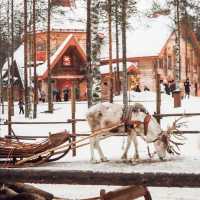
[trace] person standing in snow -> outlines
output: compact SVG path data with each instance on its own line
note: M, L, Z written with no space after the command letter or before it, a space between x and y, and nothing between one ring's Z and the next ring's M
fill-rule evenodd
M165 92L165 88L163 82L163 80L160 80L160 92L163 93Z
M141 90L138 84L137 83L135 90L135 92L141 92Z
M187 95L188 99L190 95L190 89L191 85L189 79L188 77L184 83L185 93L185 99Z
M22 114L20 113L24 114L24 103L22 99L20 99L18 104L19 108L19 114Z
M170 83L170 87L169 85L170 89L170 91L173 95L173 93L176 89L176 84L174 80L173 79Z
M170 87L168 82L166 82L165 84L164 82L165 92L168 96L169 94L170 96Z

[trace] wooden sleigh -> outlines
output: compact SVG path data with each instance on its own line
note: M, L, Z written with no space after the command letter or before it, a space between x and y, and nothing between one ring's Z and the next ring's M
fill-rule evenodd
M28 160L26 160L28 161L23 163L23 166L27 165L31 165L29 166L40 164L44 162L49 162L57 160L61 158L67 154L71 148L70 144L62 153L58 154L51 150L62 145L65 143L69 143L71 142L71 138L69 133L65 131L66 132L62 132L53 134L49 134L49 137L45 139L42 139L42 141L37 141L31 142L31 143L27 141L23 142L16 138L17 139L4 138L0 138L0 159L1 167L16 167L16 163L21 160L25 159L38 154L42 155L40 156L34 159ZM43 155L42 153L47 151L50 150L48 153Z

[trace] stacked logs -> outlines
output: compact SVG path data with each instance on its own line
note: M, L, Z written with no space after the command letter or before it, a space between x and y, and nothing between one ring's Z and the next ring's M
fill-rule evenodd
M24 199L33 200L51 200L55 199L54 195L45 191L39 189L31 185L27 184L20 183L17 183L13 184L0 184L0 200L26 200Z
M54 195L52 194L37 188L31 185L27 184L20 183L10 184L1 184L0 182L0 200L69 200L71 199L66 199L54 197ZM118 189L114 191L108 192L106 194L105 190L101 190L100 193L99 197L95 197L86 199L79 199L82 200L131 200L136 199L142 197L146 200L152 200L151 195L147 188L144 186L130 186L126 187L123 187Z

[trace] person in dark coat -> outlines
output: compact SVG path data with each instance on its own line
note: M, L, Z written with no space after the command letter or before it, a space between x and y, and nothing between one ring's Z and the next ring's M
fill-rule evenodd
M19 114L22 114L20 113L24 114L24 103L22 99L20 99L18 103L19 109Z
M61 102L61 100L60 91L58 90L56 94L56 102Z
M189 80L188 77L184 83L185 93L185 98L188 97L189 99L190 93L190 89L191 85Z
M150 91L150 89L146 86L144 86L144 91Z
M164 83L165 91L166 94L169 95L170 95L170 88L169 83Z
M68 101L69 99L69 91L67 87L66 90L65 88L63 92L64 96L64 101Z
M141 90L139 86L140 85L136 85L135 92L141 92Z
M170 86L170 91L173 95L173 93L176 89L176 84L174 80L173 79L170 83L169 88Z

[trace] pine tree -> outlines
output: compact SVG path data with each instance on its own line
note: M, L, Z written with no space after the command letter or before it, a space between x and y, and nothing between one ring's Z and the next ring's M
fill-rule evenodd
M127 80L127 65L126 61L127 63L126 54L126 29L127 19L126 14L128 2L128 0L123 0L122 3L122 53L123 69L123 84L122 82L123 90L123 102L124 106L127 106L128 105L127 86L128 81Z
M92 74L92 88L91 90L92 104L95 104L101 101L101 74L99 68L99 56L102 43L102 39L99 34L98 29L99 31L99 19L100 3L95 0L91 0L91 56Z
M88 103L88 107L92 106L92 78L91 74L92 76L91 59L91 0L87 0L87 16L86 33L86 47L87 63L87 95Z

